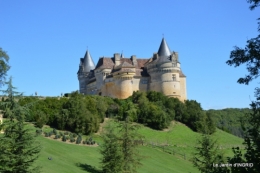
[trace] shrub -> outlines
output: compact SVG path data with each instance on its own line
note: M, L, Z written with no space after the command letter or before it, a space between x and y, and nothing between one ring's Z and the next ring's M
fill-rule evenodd
M72 138L70 138L70 142L75 142L75 140L72 136Z
M68 132L64 132L64 135L69 135L69 133Z
M62 141L66 142L66 140L67 140L65 135L63 135L62 140Z
M49 133L45 132L45 137L49 137Z
M77 134L73 133L72 137L73 135L73 138L75 138L77 137Z
M59 139L60 137L61 136L57 134L57 136L56 134L54 139Z
M60 136L61 136L65 135L61 132L59 132Z
M49 137L50 137L54 134L53 133L51 130L49 133Z
M79 134L76 141L76 144L80 144L82 140L82 138Z
M37 129L36 131L36 135L41 135L42 134L42 130L41 129Z
M58 134L58 132L54 127L53 132L53 134L56 135Z

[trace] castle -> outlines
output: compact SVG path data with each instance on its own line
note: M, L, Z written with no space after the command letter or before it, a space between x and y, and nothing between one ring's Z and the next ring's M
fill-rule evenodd
M178 54L177 52L171 52L165 39L163 37L158 52L153 54L153 56L149 59L137 58L134 54L129 58L125 58L123 54L115 53L113 57L100 57L96 67L88 50L87 50L84 58L80 58L80 63L78 72L79 88L80 93L88 95L96 95L109 96L115 98L125 99L132 95L134 91L154 91L161 92L166 96L179 98L179 100L183 101L187 99L186 84L186 78L181 69Z

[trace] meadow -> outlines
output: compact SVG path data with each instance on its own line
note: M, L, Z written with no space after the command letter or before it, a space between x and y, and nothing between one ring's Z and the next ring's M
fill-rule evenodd
M185 125L178 122L173 122L169 128L162 131L153 130L140 124L139 133L145 138L145 145L139 147L139 151L145 157L142 161L143 166L139 168L138 172L143 173L159 173L157 172L170 173L174 172L179 173L191 172L194 173L199 172L192 164L190 160L194 151L194 147L196 146L196 141L201 137L199 133L194 132ZM42 150L38 159L35 164L42 167L42 172L47 173L55 173L59 172L68 173L75 172L79 173L83 172L96 173L100 173L100 162L101 156L99 152L99 146L88 146L81 144L80 145L62 142L47 138L43 136L39 136L38 139L42 145ZM242 146L242 139L220 130L217 130L213 135L218 141L219 146L221 146L221 150L225 153L225 156L232 156L231 148L234 146ZM102 141L98 132L97 134L93 134L93 139L102 145ZM171 149L176 152L171 154L164 152L164 149L159 146L164 146L168 149ZM45 127L43 131L50 131L51 127ZM185 153L185 158L181 156ZM52 160L47 159L51 156ZM89 137L83 136L83 139Z

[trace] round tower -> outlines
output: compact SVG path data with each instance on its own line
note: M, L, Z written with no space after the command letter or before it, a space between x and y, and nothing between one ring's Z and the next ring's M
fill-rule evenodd
M174 52L171 52L169 47L167 44L166 40L163 38L160 45L158 52L154 54L151 62L147 65L147 69L149 74L151 77L151 81L149 89L154 91L161 92L167 96L174 97L176 97L182 100L182 92L183 86L181 85L180 72L181 74L180 64L178 60L178 53Z
M115 84L115 88L114 95L116 98L125 99L132 95L133 93L133 77L135 74L135 69L133 68L127 68L125 69L121 69L113 73L113 80Z

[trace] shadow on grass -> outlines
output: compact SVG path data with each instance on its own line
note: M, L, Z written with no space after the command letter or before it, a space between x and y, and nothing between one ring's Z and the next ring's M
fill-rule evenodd
M80 163L75 164L82 169L90 173L102 173L102 171L93 166L86 164Z

